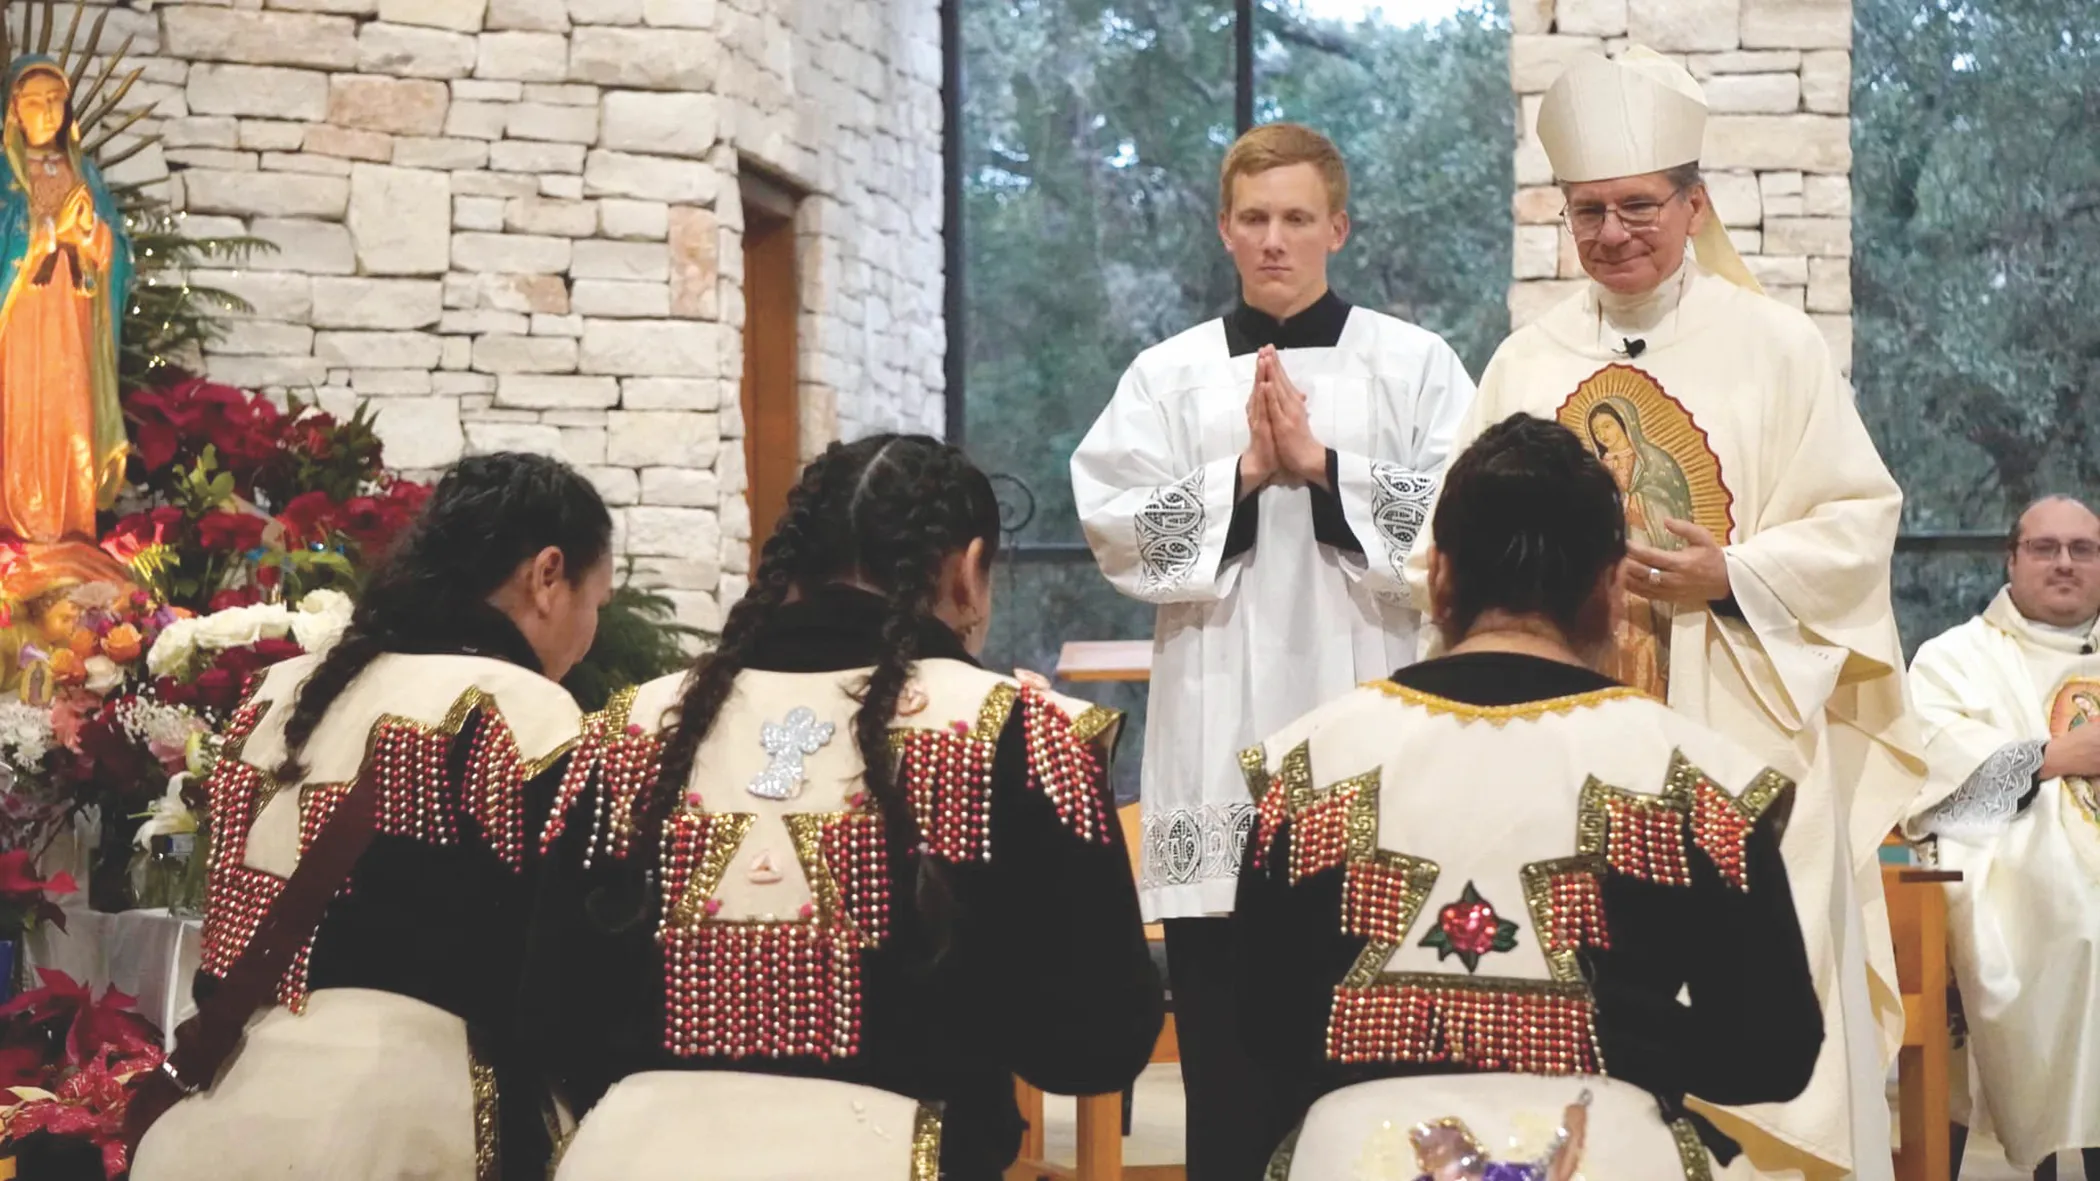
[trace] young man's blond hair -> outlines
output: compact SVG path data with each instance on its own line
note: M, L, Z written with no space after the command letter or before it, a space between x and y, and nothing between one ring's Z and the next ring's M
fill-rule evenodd
M1329 199L1331 214L1346 211L1349 185L1347 168L1337 147L1324 135L1302 124L1279 122L1257 126L1240 137L1229 150L1221 168L1219 206L1221 213L1231 212L1235 183L1239 178L1301 163L1313 165L1320 174Z

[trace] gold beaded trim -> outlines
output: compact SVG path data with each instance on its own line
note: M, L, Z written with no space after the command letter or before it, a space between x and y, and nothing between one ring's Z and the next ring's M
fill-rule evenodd
M1694 1127L1688 1119L1679 1119L1670 1122L1668 1126L1677 1148L1685 1181L1712 1181L1711 1160L1709 1153Z
M474 1108L475 1164L477 1181L500 1181L502 1174L500 1123L500 1098L496 1072L470 1032L469 1041L469 1067Z
M1578 849L1581 854L1605 857L1612 871L1664 884L1689 885L1684 847L1688 839L1707 855L1724 879L1740 891L1749 889L1744 849L1750 832L1766 810L1791 793L1795 785L1785 776L1768 768L1759 773L1740 796L1731 795L1679 752L1674 750L1662 793L1651 795L1610 786L1592 776L1582 788L1578 818ZM1651 845L1664 825L1670 826L1670 848ZM1616 839L1615 825L1629 826Z
M1510 706L1478 706L1456 701L1401 685L1388 680L1379 680L1368 684L1387 696L1424 709L1434 715L1452 715L1465 722L1484 721L1498 727L1517 720L1534 720L1550 714L1563 714L1582 708L1590 708L1621 699L1652 699L1637 689L1621 686Z
M817 917L827 927L839 925L844 910L838 884L824 857L822 842L826 827L846 822L856 813L841 811L829 813L786 813L781 818L789 831L811 893Z
M910 1174L911 1181L939 1181L939 1163L942 1134L942 1123L940 1111L935 1105L923 1102L917 1105L913 1129Z

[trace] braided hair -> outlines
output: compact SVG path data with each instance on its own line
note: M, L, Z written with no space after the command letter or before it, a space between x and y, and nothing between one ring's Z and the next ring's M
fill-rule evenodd
M1608 621L1594 617L1593 596L1599 580L1626 555L1626 524L1619 489L1611 473L1572 432L1554 421L1518 413L1490 427L1453 462L1446 476L1432 525L1436 552L1445 558L1450 593L1437 622L1448 644L1455 644L1490 610L1547 617L1579 648L1597 642Z
M878 662L860 691L852 733L864 765L864 785L894 839L909 840L917 825L895 774L888 733L918 654L919 628L933 611L942 562L980 540L987 570L996 555L1001 533L998 502L989 479L960 450L928 436L883 434L831 446L805 469L762 553L749 590L726 617L718 646L701 658L685 682L664 747L660 773L640 813L646 840L653 840L690 777L695 758L772 616L792 596L848 579L880 593L887 603ZM931 858L920 857L915 903L942 943L950 904L946 880Z
M549 546L560 549L569 582L578 584L611 548L611 516L593 485L561 461L533 454L498 453L464 459L448 470L415 521L383 561L357 603L349 627L298 690L285 733L285 754L275 773L280 782L292 782L304 776L303 749L330 706L377 657L388 652L446 650L498 611L487 600L528 560Z

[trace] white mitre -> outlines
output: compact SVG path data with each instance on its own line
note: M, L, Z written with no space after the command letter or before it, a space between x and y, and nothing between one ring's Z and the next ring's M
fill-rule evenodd
M1587 55L1576 59L1546 92L1537 120L1537 133L1559 181L1577 183L1657 173L1699 160L1709 111L1702 89L1685 68L1643 46L1632 46L1616 60ZM1705 269L1753 291L1763 291L1731 243L1717 211L1710 209L1706 224L1694 240L1694 254Z

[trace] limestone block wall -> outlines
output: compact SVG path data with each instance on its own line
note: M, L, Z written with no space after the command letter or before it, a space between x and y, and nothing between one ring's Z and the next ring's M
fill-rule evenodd
M1570 235L1559 220L1562 198L1534 129L1542 96L1571 57L1584 52L1614 54L1632 42L1678 58L1702 82L1711 110L1703 160L1714 203L1747 263L1770 294L1812 314L1848 371L1851 352L1851 160L1849 111L1852 15L1851 0L1512 0L1512 82L1520 108L1516 169L1514 278L1509 297L1513 323L1523 324L1576 288L1582 277Z
M739 175L754 168L806 195L798 207L803 450L882 427L938 430L942 421L941 74L936 0L135 0L112 10L107 46L128 33L148 72L133 94L151 104L161 145L123 166L122 177L163 182L194 235L253 233L282 250L191 281L235 290L255 306L205 358L211 376L243 387L317 395L333 411L371 398L394 466L426 471L473 452L519 448L558 454L585 469L615 507L621 553L634 557L639 581L668 590L686 621L709 627L744 588L749 534L739 401L744 313Z

